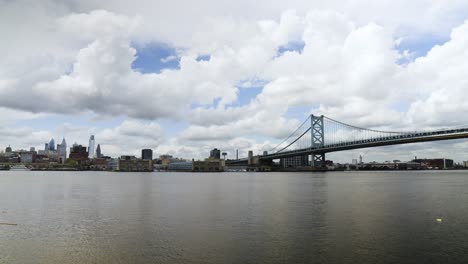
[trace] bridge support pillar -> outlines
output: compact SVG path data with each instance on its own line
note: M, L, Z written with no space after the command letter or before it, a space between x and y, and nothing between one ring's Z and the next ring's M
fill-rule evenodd
M311 115L311 148L316 149L324 146L324 115L318 116ZM311 156L311 164L314 168L325 167L325 153L315 154L314 152Z
M312 159L312 167L317 168L321 168L325 167L325 153L320 153L322 154L313 154L311 155Z

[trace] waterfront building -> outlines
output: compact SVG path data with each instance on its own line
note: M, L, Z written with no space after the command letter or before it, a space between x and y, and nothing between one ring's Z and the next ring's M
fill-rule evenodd
M49 156L47 155L41 154L37 154L35 159L35 163L44 164L49 164L50 160L49 161Z
M361 167L360 165L359 167L354 166L355 169L364 170L412 170L427 169L427 167L426 166L416 162L406 162L396 161L394 162L388 161L386 162L377 162L363 163Z
M106 170L108 165L108 161L106 159L102 158L95 158L91 160L91 162L90 169L97 170Z
M152 171L154 170L153 165L153 161L151 160L130 159L129 159L118 159L117 164L117 171L134 172Z
M59 155L57 151L51 151L49 150L46 155L49 157L50 162L61 162Z
M192 170L195 172L219 172L224 171L225 164L223 159L207 159L203 161L198 161L192 160Z
M133 155L123 155L119 158L122 160L137 160L137 158Z
M216 148L210 151L210 158L215 159L220 159L221 157L221 151L218 149Z
M35 152L31 152L27 151L29 152L20 152L19 155L21 164L22 163L34 163L36 158L36 154Z
M216 149L211 150L210 153L210 157L206 159L203 161L196 161L192 159L192 171L199 172L217 172L224 171L225 164L225 160L220 159L221 155L221 154L220 150Z
M192 171L193 169L193 162L187 161L179 161L177 162L173 162L168 164L167 170L172 171Z
M69 158L78 161L83 161L88 160L88 152L86 151L86 147L85 147L81 145L76 145L76 147L74 143L74 145L70 150Z
M20 160L18 153L10 151L9 152L1 153L0 154L0 162L9 163L18 163ZM11 149L10 145L9 147L6 147Z
M188 162L184 159L180 158L175 158L171 155L160 155L159 158L154 161L156 169L161 170L168 170L170 164L173 163Z
M160 155L159 157L159 161L161 162L157 162L161 164L160 169L166 170L171 162L174 162L174 159L172 155L167 155L168 154L164 155Z
M308 155L305 155L301 156L295 156L293 157L280 159L280 166L283 168L297 168L309 166L309 159Z
M452 168L454 167L454 163L453 159L438 158L436 159L414 159L413 162L419 163L429 168L430 169L443 169Z
M152 160L153 158L153 153L152 149L142 149L142 153L141 155L143 160Z
M118 159L108 159L107 162L107 168L110 170L114 170L114 171L118 169Z

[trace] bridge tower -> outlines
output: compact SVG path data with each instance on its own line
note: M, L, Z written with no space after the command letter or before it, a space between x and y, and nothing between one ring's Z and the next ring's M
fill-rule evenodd
M319 116L314 116L312 113L311 118L311 144L312 148L315 148L324 146L324 123L323 121L324 117L323 115ZM325 165L325 153L312 153L311 155L312 167L317 168L326 166Z

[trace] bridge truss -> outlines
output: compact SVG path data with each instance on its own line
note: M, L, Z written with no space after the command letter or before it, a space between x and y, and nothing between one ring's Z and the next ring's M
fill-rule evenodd
M260 156L260 160L268 160L307 155L311 155L311 162L314 167L324 166L325 162L325 153L337 151L389 145L403 144L419 142L433 141L468 137L468 127L460 128L446 129L431 131L408 131L404 132L392 131L387 131L364 128L344 123L325 116L319 116L311 115L293 132L265 155Z

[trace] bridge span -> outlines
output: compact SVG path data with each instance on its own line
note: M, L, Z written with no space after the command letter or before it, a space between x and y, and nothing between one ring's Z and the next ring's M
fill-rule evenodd
M249 157L236 160L231 160L229 164L249 164L257 162L271 163L272 160L306 156L311 156L311 165L314 167L323 167L325 164L325 153L365 148L394 145L414 143L468 138L468 127L436 130L432 131L419 131L405 132L385 131L363 128L346 124L324 116L317 116L311 115L308 119L299 126L295 131L268 153L253 157L251 154Z

